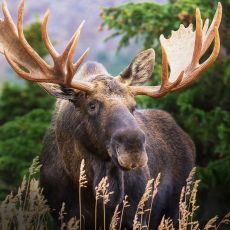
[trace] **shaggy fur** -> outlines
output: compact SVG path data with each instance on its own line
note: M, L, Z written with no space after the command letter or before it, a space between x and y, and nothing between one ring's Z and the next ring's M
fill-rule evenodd
M88 183L82 194L82 211L85 221L85 229L93 229L94 223L95 187L104 176L108 177L110 185L109 190L115 191L106 207L106 219L108 225L117 204L121 203L127 194L130 205L124 213L122 228L131 229L138 202L143 194L147 181L151 178L156 178L157 174L161 171L161 180L158 194L154 202L151 220L151 229L156 229L163 215L172 217L176 224L178 216L178 204L180 191L190 171L194 165L195 153L194 144L186 133L180 128L169 114L163 111L155 109L135 110L135 101L126 85L102 71L93 75L90 68L99 69L98 65L90 63L83 66L81 71L89 73L86 78L96 86L93 94L88 94L81 92L72 91L69 100L58 100L52 124L44 142L44 149L42 157L41 184L44 188L44 193L53 212L54 219L59 227L58 213L64 201L66 205L66 221L75 215L79 219L78 183L81 159L85 159ZM97 226L103 226L102 210L99 203ZM148 72L151 66L147 66Z

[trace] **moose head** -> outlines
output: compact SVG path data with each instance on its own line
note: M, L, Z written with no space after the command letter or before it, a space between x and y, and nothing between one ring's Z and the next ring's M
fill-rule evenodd
M47 27L49 12L45 14L41 27L42 37L45 45L49 53L53 60L53 66L46 63L29 44L26 40L23 31L24 0L21 0L18 12L17 26L15 25L9 13L5 1L3 5L4 20L0 21L0 51L14 70L21 78L38 83L50 94L60 99L66 100L70 107L75 109L75 113L82 119L78 119L82 128L83 138L89 148L99 149L98 150L103 158L112 160L123 169L130 169L145 166L148 160L146 152L146 135L142 130L141 126L134 117L135 113L135 95L144 95L156 98L162 97L168 93L176 91L189 86L204 71L214 62L218 55L220 48L220 43L218 29L220 24L222 11L221 4L219 3L213 20L210 26L207 18L203 24L199 9L196 9L196 29L194 32L191 25L186 28L183 25L167 39L161 34L160 40L162 52L162 73L161 84L156 86L147 86L143 84L151 77L155 61L155 54L153 49L145 50L137 54L129 66L116 77L112 77L101 64L88 63L79 69L89 50L88 48L74 64L73 59L84 21L79 27L61 55L54 48L50 41L47 31ZM213 41L213 39L215 44L211 55L202 63L199 62ZM170 66L170 75L168 70Z

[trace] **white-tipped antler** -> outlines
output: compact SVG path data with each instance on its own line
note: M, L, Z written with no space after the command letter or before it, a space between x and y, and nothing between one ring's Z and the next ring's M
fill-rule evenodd
M130 88L134 95L147 95L153 97L159 97L163 96L169 92L178 90L188 86L205 70L215 61L219 53L220 47L220 42L218 29L221 21L222 13L222 7L220 2L218 5L214 18L210 27L208 29L208 18L203 25L200 14L200 11L197 7L196 12L196 31L192 31L192 23L186 29L184 25L180 25L180 28L176 31L172 31L171 37L167 40L162 34L160 37L161 46L162 50L162 82L160 86L131 86ZM215 43L214 48L210 56L206 61L201 64L199 62L201 58L210 46L214 38ZM168 76L168 64L170 67L170 76Z

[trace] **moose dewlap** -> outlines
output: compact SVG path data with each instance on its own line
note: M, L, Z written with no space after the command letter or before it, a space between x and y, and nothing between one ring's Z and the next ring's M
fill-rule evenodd
M218 55L220 48L218 28L220 24L222 12L221 4L219 3L213 20L210 26L207 18L203 24L199 9L196 10L196 31L192 30L192 25L186 28L182 25L168 40L162 35L160 39L162 50L162 81L160 86L147 86L143 85L152 75L155 59L154 49L145 50L137 54L129 66L116 77L112 77L101 64L94 62L87 62L79 68L89 50L87 49L77 61L73 63L74 54L79 38L83 23L79 27L61 55L56 51L50 41L46 28L48 21L49 11L45 15L41 29L44 43L53 61L53 66L46 63L26 41L23 31L24 0L20 1L17 24L15 25L8 11L6 3L2 2L4 19L0 21L0 51L19 77L39 83L49 94L58 98L52 124L45 138L42 157L41 184L57 225L60 226L59 214L63 201L66 205L65 218L66 222L73 216L84 219L84 229L92 229L96 223L98 228L103 227L102 203L98 203L97 215L95 219L95 188L104 176L109 180L109 190L114 192L106 206L106 218L107 230L117 204L121 204L123 199L128 196L130 206L126 207L121 228L131 229L138 203L144 191L147 181L161 173L161 179L157 195L154 199L150 222L150 229L156 229L164 215L173 219L175 226L178 218L178 203L180 191L189 173L194 166L195 156L194 144L188 135L180 128L169 114L163 111L155 109L135 110L135 95L145 95L157 98L174 91L187 87L206 69L214 62ZM82 159L85 159L85 171L88 182L79 204L79 172ZM214 39L215 44L212 53L203 63L198 63L210 46ZM141 219L144 226L147 221L144 214ZM170 74L167 72L170 65Z

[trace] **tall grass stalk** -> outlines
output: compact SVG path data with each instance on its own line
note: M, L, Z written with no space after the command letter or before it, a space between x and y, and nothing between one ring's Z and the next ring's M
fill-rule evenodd
M23 205L22 210L24 211L25 209L28 193L29 188L31 179L31 177L38 173L40 171L41 165L39 161L39 157L38 156L34 158L30 167L29 170L28 175L29 173L26 185L26 189Z
M94 215L95 220L95 224L94 229L97 230L97 199L98 201L97 196L96 194L95 205L95 209L94 213L95 217Z
M60 229L63 230L66 228L66 224L64 220L64 216L66 215L65 210L65 203L62 203L62 206L59 212L59 218L61 225Z
M159 173L156 179L155 179L153 188L151 196L151 201L149 213L148 218L147 225L147 229L149 229L150 225L150 221L152 212L153 202L155 197L158 192L158 187L160 183L160 178L161 174Z
M127 199L128 199L128 197L126 194L125 197L123 201L122 211L121 214L120 221L119 230L121 230L122 222L123 219L124 209L130 206Z
M104 230L106 230L106 215L105 208L106 204L110 201L110 197L113 193L113 191L110 192L109 190L109 186L108 177L103 177L101 181L99 182L98 187L97 185L95 189L96 191L96 202L100 199L102 199L103 211L103 225ZM95 227L96 229L96 225L95 223ZM97 218L97 216L94 217Z
M86 188L87 186L87 179L85 169L85 163L84 158L81 162L80 168L79 183L79 206L80 222L80 230L82 229L82 209L81 204L82 200L81 193L82 188Z
M146 208L146 206L151 196L152 187L154 179L152 179L148 181L146 185L144 194L142 195L141 199L138 204L135 216L134 218L133 227L134 230L138 229L142 229L143 222L143 218L146 212L150 210Z
M103 216L104 226L104 230L106 230L106 220L105 207L105 203L103 198Z
M114 212L110 225L109 230L116 230L116 226L117 226L120 220L119 216L120 212L118 211L119 207L119 205L117 205Z

